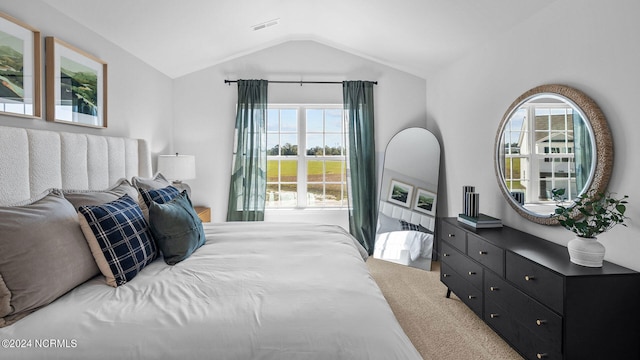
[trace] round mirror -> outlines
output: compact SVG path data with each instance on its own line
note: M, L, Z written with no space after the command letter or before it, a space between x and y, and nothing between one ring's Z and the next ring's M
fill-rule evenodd
M495 143L495 170L500 188L508 203L522 216L534 222L547 225L557 224L557 220L551 216L557 204L554 198L554 190L561 190L563 202L571 202L578 196L592 189L604 191L609 180L613 164L613 146L610 131L603 113L594 101L580 91L564 85L542 85L526 92L513 102L501 121Z

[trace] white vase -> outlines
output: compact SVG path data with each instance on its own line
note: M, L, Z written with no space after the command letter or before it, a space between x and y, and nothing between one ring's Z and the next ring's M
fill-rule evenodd
M567 246L571 262L586 267L602 267L605 253L605 247L597 241L597 238L591 238L577 237L568 242Z

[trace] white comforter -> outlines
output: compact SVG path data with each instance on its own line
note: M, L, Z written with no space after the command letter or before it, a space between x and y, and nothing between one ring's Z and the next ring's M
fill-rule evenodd
M421 358L399 325L385 299L369 273L358 245L340 227L257 223L226 223L207 228L207 243L186 260L171 267L159 259L146 268L132 281L118 288L108 287L100 276L80 286L61 298L10 326L0 329L0 358L5 359L388 359L417 359Z

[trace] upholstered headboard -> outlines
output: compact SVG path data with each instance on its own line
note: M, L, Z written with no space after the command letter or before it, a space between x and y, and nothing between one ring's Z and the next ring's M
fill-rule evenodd
M418 212L410 210L410 209L395 205L385 201L380 201L379 207L379 211L384 214L392 218L404 220L410 223L419 224L432 231L434 231L435 227L435 218L427 215L421 214Z
M132 176L150 177L152 173L150 151L145 140L40 130L0 126L0 205L5 205L31 198L50 188L75 189L92 189L99 190L107 188L121 178L131 179Z

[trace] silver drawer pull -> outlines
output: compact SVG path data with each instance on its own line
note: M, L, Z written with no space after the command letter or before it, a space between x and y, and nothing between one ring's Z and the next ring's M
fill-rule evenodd
M490 316L492 319L500 317L499 316L499 314L495 313L491 313Z
M446 277L444 278L451 276L449 274L443 273L443 277Z
M443 253L443 257L449 257L450 255L451 254L445 253Z
M448 236L448 237L453 238L451 237L455 237L455 234L453 234L449 233Z
M482 255L486 255L489 253L485 251L479 251L479 254Z
M537 353L536 356L538 359L543 359L548 357L548 354L544 353Z
M530 281L535 279L536 278L532 275L527 275L523 278L527 281Z
M547 320L538 319L537 321L536 319L536 324L539 326L541 326L547 323Z
M469 271L468 274L470 275L474 275L477 273L475 272Z
M497 287L491 286L490 289L490 291L497 291L500 289Z
M470 299L474 299L477 297L473 295L469 295L468 298L468 299L472 300Z

